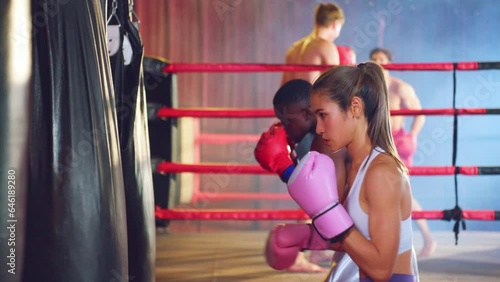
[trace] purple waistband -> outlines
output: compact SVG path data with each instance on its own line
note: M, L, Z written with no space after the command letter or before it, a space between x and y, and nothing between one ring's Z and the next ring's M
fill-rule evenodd
M414 275L402 274L393 274L389 280L389 282L416 282L416 278ZM371 278L367 277L360 279L360 282L373 282L373 280Z

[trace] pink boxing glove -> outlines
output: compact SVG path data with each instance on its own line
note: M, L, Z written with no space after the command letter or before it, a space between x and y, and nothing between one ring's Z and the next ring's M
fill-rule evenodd
M353 226L353 222L344 207L339 203L334 161L329 156L310 150L298 164L289 179L288 184L288 190L290 195L297 203L312 219L312 224L321 236L326 240L335 241Z
M329 249L330 243L322 238L310 224L282 224L273 228L269 235L266 245L265 252L266 258L268 265L277 270L281 270L286 269L293 265L299 252L303 250L324 250Z

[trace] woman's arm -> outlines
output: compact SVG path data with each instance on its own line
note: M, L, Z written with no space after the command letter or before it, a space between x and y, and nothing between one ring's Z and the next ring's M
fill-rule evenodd
M403 177L393 162L375 160L368 169L364 179L360 201L362 208L368 213L369 221L369 232L371 240L367 240L358 230L354 229L342 240L342 247L351 257L364 273L376 281L380 280L385 281L389 279L393 271L397 256L400 238L400 223L402 219L400 211L400 205L402 197Z

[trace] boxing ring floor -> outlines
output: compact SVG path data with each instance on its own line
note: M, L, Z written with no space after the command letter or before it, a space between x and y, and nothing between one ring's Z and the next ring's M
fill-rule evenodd
M267 236L267 231L234 231L226 230L203 232L179 232L157 229L156 281L187 282L203 281L220 282L246 281L251 282L288 281L322 281L326 274L311 274L276 271L267 266L263 253L264 244ZM495 281L500 281L500 232L486 231L464 231L460 233L458 245L454 245L454 235L452 231L434 231L433 236L437 243L436 253L427 258L419 259L420 281L424 282ZM415 249L418 251L422 245L420 234L415 231L414 236ZM182 224L175 222L170 225Z

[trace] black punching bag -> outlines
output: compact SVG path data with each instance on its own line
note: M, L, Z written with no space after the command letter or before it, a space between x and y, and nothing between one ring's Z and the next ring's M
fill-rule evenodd
M26 210L27 209L24 275L24 281L77 282L128 281L128 260L124 189L118 137L114 94L106 44L105 16L99 0L58 1L46 0L32 0L32 12L34 25L33 38L33 72L32 117L30 134L29 179Z
M2 39L0 43L0 173L1 177L0 202L0 251L1 260L0 282L22 282L22 272L24 252L25 199L27 184L28 167L27 162L30 114L29 102L30 98L31 63L31 43L30 28L31 18L28 0L7 0L0 2L0 35Z
M153 185L150 157L146 106L142 67L143 55L143 47L137 24L132 22L130 6L127 0L111 0L108 7L109 16L108 27L108 42L115 94L125 193L127 222L129 272L129 276L133 281L148 282L154 281L155 243L154 210Z

